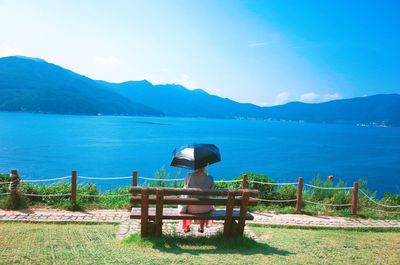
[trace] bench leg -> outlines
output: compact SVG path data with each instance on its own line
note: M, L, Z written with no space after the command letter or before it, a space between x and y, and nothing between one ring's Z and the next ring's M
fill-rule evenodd
M141 237L146 237L148 234L148 227L149 219L148 221L149 211L149 190L145 188L144 190L143 188L141 199Z
M163 214L163 204L164 194L162 189L157 189L156 194L156 207L155 226L155 234L156 236L161 237L162 235L162 228L163 222L162 224Z
M154 221L149 221L148 224L148 233L147 235L151 236L156 235L156 225Z
M237 233L238 231L238 236L243 236L244 232L244 230L248 205L249 196L248 191L244 190L242 196L242 203L240 209L239 215L238 226Z
M230 192L228 192L228 199L226 207L225 219L224 226L224 235L225 237L229 237L232 236L232 231L234 231L232 228L232 222L234 222L232 217L234 204L234 199L235 199L234 195Z

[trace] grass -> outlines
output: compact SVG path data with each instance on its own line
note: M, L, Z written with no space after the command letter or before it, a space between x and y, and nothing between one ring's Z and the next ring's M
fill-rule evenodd
M400 264L400 253L398 249L400 242L400 232L367 232L340 230L311 230L279 228L252 227L253 231L261 237L261 242L256 242L248 238L238 240L228 241L218 236L198 239L170 236L159 239L152 238L143 240L135 234L121 242L116 240L114 236L119 226L113 225L53 224L14 223L0 223L0 264Z

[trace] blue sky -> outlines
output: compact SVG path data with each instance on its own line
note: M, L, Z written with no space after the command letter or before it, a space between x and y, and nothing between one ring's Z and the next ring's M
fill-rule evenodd
M298 100L306 102L315 102L381 93L400 93L400 1L227 1L170 1L8 1L0 0L0 56L19 54L42 58L93 78L116 82L146 79L154 83L179 83L191 89L201 88L212 94L233 99L240 102L249 102L261 105L273 105Z

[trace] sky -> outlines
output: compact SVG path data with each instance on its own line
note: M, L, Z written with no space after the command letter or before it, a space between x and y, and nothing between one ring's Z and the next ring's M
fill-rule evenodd
M154 84L177 83L190 89L201 88L209 93L241 102L248 102L263 106L282 104L290 101L317 102L382 93L400 93L400 1L339 1L313 1L271 0L267 1L191 0L104 1L98 0L36 1L0 0L0 57L16 54L41 58L92 78L115 82L146 79Z

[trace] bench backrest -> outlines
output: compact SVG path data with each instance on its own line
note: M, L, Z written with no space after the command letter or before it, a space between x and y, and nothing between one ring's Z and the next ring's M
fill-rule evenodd
M148 204L158 204L157 199L164 204L171 205L228 205L229 201L235 206L240 206L243 200L248 200L248 205L252 206L257 204L257 200L250 197L258 197L258 190L242 189L209 189L187 188L140 187L132 187L131 190L132 195L131 202L133 204L142 204L144 201ZM192 197L187 198L166 196L165 195L179 196L183 195L206 196L206 198ZM218 196L218 198L207 198L207 196ZM156 195L154 196L148 196L150 195Z

